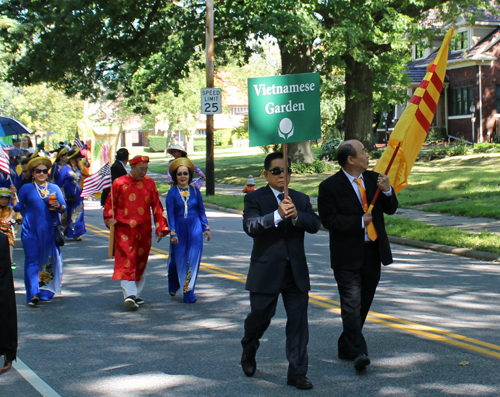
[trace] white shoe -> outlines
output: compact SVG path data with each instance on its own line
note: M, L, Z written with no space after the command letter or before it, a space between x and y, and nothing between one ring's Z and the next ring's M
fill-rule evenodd
M135 297L129 296L124 300L124 304L126 308L133 310L135 310L140 307L134 298Z

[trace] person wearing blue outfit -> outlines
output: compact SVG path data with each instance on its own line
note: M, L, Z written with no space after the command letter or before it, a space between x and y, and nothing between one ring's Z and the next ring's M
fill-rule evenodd
M168 265L169 294L175 297L177 290L182 289L184 303L196 303L195 287L203 249L203 238L211 240L210 228L206 216L201 193L195 186L191 185L195 168L194 164L187 158L181 157L173 160L169 167L169 171L172 176L173 184L168 193L166 199L167 218L170 230L170 253Z
M86 233L84 218L84 212L83 197L81 197L82 189L81 184L82 174L79 163L79 160L83 157L80 153L80 149L76 148L68 153L68 162L60 169L60 181L67 205L66 214L67 212L67 221L66 234L68 238L72 238L76 241L82 241L82 235Z
M33 183L24 184L18 193L18 202L14 197L13 202L15 211L23 214L23 222L21 238L23 245L25 256L24 272L27 303L31 306L36 306L40 300L45 301L51 301L54 295L61 293L63 266L62 256L60 248L56 246L54 222L60 223L58 213L64 212L66 204L63 194L58 186L47 181L51 163L49 159L44 157L35 157L28 164L28 168L31 172L33 177Z
M67 148L63 147L58 151L54 164L52 166L50 173L50 182L52 182L56 184L61 188L62 188L62 184L60 178L60 173L63 166L67 163L68 159L68 154L69 150Z

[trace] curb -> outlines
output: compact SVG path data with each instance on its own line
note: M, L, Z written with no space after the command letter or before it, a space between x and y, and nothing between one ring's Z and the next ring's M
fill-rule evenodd
M395 244L403 245L430 250L438 252L456 255L491 262L500 262L500 255L498 254L488 252L478 251L470 249L444 245L420 241L414 240L393 236L388 236L390 243ZM243 211L223 207L210 203L204 203L204 207L216 210L236 214L243 215ZM328 232L321 224L320 230Z

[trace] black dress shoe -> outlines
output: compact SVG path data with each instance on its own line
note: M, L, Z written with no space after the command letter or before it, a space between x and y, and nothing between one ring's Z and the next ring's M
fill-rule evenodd
M354 360L354 368L358 371L364 371L369 364L370 364L370 360L368 356L364 354L359 354Z
M310 389L314 388L312 382L304 375L296 374L294 375L288 375L287 380L287 384L293 386L294 386L298 389Z
M255 374L256 370L256 362L255 357L250 357L244 353L243 352L241 359L241 366L243 371L246 376L251 377Z

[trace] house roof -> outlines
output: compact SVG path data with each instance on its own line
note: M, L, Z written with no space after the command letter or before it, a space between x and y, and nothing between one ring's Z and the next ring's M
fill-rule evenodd
M451 51L448 56L448 64L469 61L493 61L497 59L492 52L487 51L500 40L500 26L470 49L465 51ZM413 83L419 83L425 76L427 66L434 60L438 53L439 49L437 49L427 57L413 61L407 63L408 68L407 75ZM445 75L445 82L448 81Z

